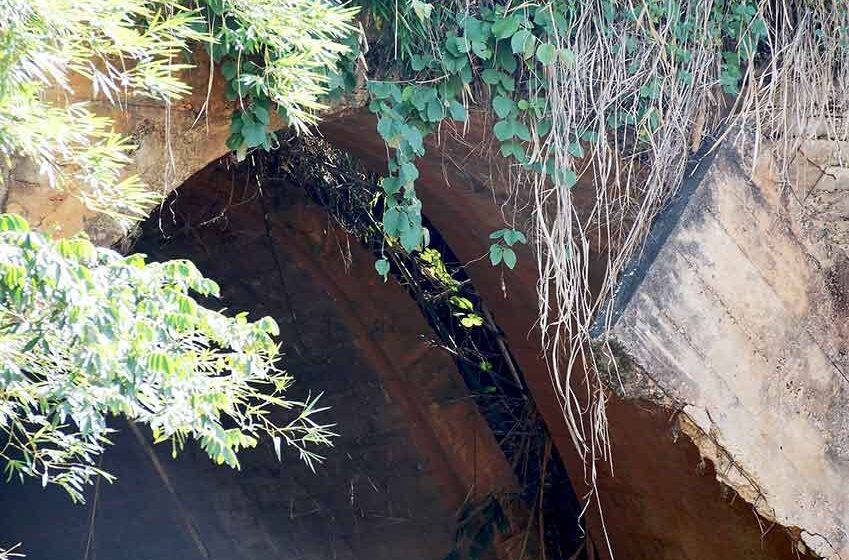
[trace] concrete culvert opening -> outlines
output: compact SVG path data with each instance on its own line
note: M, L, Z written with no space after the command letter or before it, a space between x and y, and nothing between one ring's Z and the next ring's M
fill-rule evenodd
M278 134L285 121L299 131L297 115L262 91L243 95L240 67L209 42L186 44L196 67L173 67L193 92L174 104L139 98L151 92L125 90L117 107L90 76L23 89L33 124L71 103L87 102L94 112L50 128L61 135L97 121L133 140L113 160L95 148L92 170L69 182L48 180L42 170L85 171L89 166L24 148L41 126L20 125L0 186L0 210L22 216L40 235L71 236L84 230L96 245L110 245L126 233L119 226L158 203L134 178L170 197L120 249L145 251L155 259L189 257L225 288L221 305L274 316L282 326L287 366L298 381L291 395L323 395L341 437L316 476L288 453L282 466L270 441L244 455L241 474L211 465L192 447L176 460L136 427L116 423L115 444L98 465L120 477L116 487L99 482L87 490L87 507L74 507L58 491L31 483L7 487L0 516L0 554L20 539L29 557L285 557L572 558L691 560L710 558L791 559L813 552L830 559L849 556L849 508L843 488L849 475L849 343L846 127L845 11L793 3L763 3L758 10L703 1L680 6L706 26L646 26L627 1L610 13L608 3L549 3L605 23L612 35L582 24L560 37L537 28L551 16L534 3L457 3L415 2L421 12L448 10L421 39L431 63L398 57L398 19L365 12L338 75L348 92L334 91L315 131L330 144ZM7 327L23 353L82 348L81 369L96 366L105 349L93 337L62 333L47 345L38 306L23 304ZM696 33L685 57L700 70L687 73L657 35L714 28L722 37ZM163 330L157 343L139 343L125 365L167 361L158 349L180 339ZM46 426L40 374L34 372L26 398L46 431L65 421L64 408ZM97 326L115 306L98 304L49 324ZM487 252L506 229L531 241L490 262ZM10 459L6 469L57 482L52 463L39 470ZM436 254L393 249L396 233L410 249L429 237ZM386 204L409 218L406 237L381 209ZM8 226L33 249L23 219L3 215ZM750 53L744 73L726 56L733 45ZM125 159L129 190L107 188ZM388 178L382 189L351 157ZM17 291L22 267L1 262ZM78 378L52 366L59 387ZM284 145L267 156L251 152L279 141ZM760 47L740 38L758 30ZM753 25L725 25L746 14ZM39 278L62 268L36 267ZM25 270L40 259L21 255ZM75 418L68 431L91 423Z
M607 411L613 437L615 476L606 464L597 471L598 494L589 494L587 470L573 450L534 329L537 313L533 255L526 250L515 270L494 271L485 259L488 232L504 226L499 206L504 175L493 174L485 157L475 159L473 146L428 149L420 188L433 241L461 285L459 295L472 301L486 327L461 330L438 305L439 293L419 292L429 276L401 259L393 262L392 278L386 284L373 268L377 255L391 256L377 236L368 236L368 190L321 191L322 174L368 186L375 178L351 160L354 154L373 169L381 169L384 148L376 135L358 135L370 118L357 113L326 122L323 132L342 152L319 140L311 147L285 136L280 151L237 165L228 158L211 163L176 191L122 248L149 254L151 259L190 258L223 288L222 305L276 318L281 326L285 366L297 377L293 395L321 393L341 436L315 476L290 454L279 464L270 443L244 455L241 473L216 466L191 447L174 461L168 448L149 445L150 438L123 425L102 465L120 478L114 487L101 483L87 493L87 507L74 507L61 492L32 483L8 486L3 499L32 507L3 509L0 525L27 544L29 557L63 557L72 549L85 558L270 558L396 558L401 551L410 558L466 558L479 553L508 557L549 558L608 558L607 538L617 558L798 558L797 533L753 515L752 506L716 480L714 468L685 436L679 438L668 407L611 393ZM480 358L487 359L497 375L481 375ZM149 539L152 528L163 537Z
M340 435L314 474L286 448L279 463L270 441L243 455L241 472L215 466L191 444L173 460L170 447L150 444L150 435L125 424L116 425L115 444L103 457L103 467L119 477L114 485L100 483L88 492L86 507L72 506L61 492L34 484L10 487L5 498L34 506L2 518L3 529L27 542L29 557L134 558L397 558L402 550L404 558L489 557L570 558L584 543L577 498L507 348L493 323L466 327L430 299L437 287L426 271L385 283L374 271L373 239L356 236L354 206L321 206L317 185L303 185L304 158L295 170L293 158L304 157L305 143L295 140L261 161L236 165L227 159L210 164L170 196L140 228L131 248L155 261L187 257L221 286L221 301L207 303L274 317L280 325L284 367L297 379L290 393L303 398L323 392L320 404L332 408L322 415ZM473 303L467 316L482 317L481 302L468 278L457 275L457 296ZM431 225L433 243L443 249L446 271L458 272L454 255ZM328 146L320 143L309 146L313 158ZM55 523L44 524L44 511L55 517ZM418 301L410 294L424 290Z

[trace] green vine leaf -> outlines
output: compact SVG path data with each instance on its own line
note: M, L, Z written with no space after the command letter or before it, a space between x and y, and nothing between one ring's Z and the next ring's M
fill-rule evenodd
M518 63L511 50L505 46L500 46L496 52L495 61L498 67L510 74L512 74L518 69Z
M502 254L502 259L504 263L508 268L513 269L517 262L517 257L513 249L509 248L504 248Z
M244 123L241 130L241 134L247 147L250 148L256 147L262 145L265 141L267 132L266 125L252 120L247 123Z
M388 117L381 117L378 121L377 129L379 134L388 145L392 146L393 144L397 145L396 139L400 132L398 129L398 120Z
M400 232L402 221L404 217L400 208L394 206L385 210L383 220L384 231L387 236L398 236Z
M452 100L449 105L449 111L452 119L456 121L462 122L466 122L468 118L466 107L462 104L455 100Z
M584 150L580 142L576 141L569 144L568 153L573 156L577 158L584 158Z
M521 21L518 16L512 15L498 20L492 26L492 34L498 39L505 39L514 35L519 29Z
M411 60L411 67L415 72L419 72L423 70L431 64L434 60L432 56L428 55L412 55Z
M387 177L382 180L382 185L384 192L388 195L394 195L400 192L402 184L398 177Z
M504 230L503 238L505 243L510 246L511 246L517 242L524 244L527 244L527 239L523 233L517 230L513 229Z
M532 33L525 29L521 29L512 36L511 43L511 47L513 54L523 56L523 58L527 59L533 56L535 47L536 40Z
M562 184L568 188L572 188L577 182L577 176L575 172L571 169L566 168L564 169L558 169L556 173L557 177Z
M486 84L491 85L495 85L501 83L504 78L510 77L504 73L494 69L489 69L485 69L481 74L481 78Z
M228 59L221 65L220 69L221 73L225 80L230 81L236 77L237 71L236 63L232 59Z
M405 228L402 224L402 231L400 236L400 240L403 247L407 252L411 253L420 247L422 242L422 232L421 228L417 228L412 224L407 224Z
M436 87L421 87L409 86L403 91L402 98L409 98L409 102L421 113L426 113L428 106L434 102L439 103Z
M516 104L512 98L498 95L494 98L492 104L496 115L501 119L506 119L513 114L516 108Z
M531 136L530 131L524 123L515 119L506 119L496 123L493 129L495 135L498 140L503 142L517 137L522 140L527 141L531 141Z
M256 104L251 107L251 112L257 121L267 126L270 122L270 113L266 108Z
M378 81L369 81L367 87L372 96L376 99L382 100L387 99L393 99L397 102L401 102L401 89L395 84L390 82Z
M375 269L380 276L384 278L384 283L388 278L388 274L390 269L390 265L387 259L382 258L375 261L374 265Z
M444 106L440 103L438 99L435 99L429 103L428 103L426 116L428 116L426 120L433 123L441 121L445 115Z
M491 264L494 266L498 265L502 260L504 251L504 247L499 244L491 244L489 254Z
M503 157L512 157L521 163L527 163L527 157L525 149L521 143L510 140L501 144L500 153Z
M403 139L411 151L417 155L421 156L425 154L423 134L414 126L408 125L403 128L402 135Z
M557 50L555 46L549 43L544 43L539 45L536 51L536 56L538 61L545 66L549 66L553 64L557 57Z
M419 172L415 165L411 162L405 162L400 166L399 173L399 181L402 185L406 185L415 182L419 177Z
M472 313L461 318L460 322L463 327L467 328L471 328L484 325L483 318L479 315Z

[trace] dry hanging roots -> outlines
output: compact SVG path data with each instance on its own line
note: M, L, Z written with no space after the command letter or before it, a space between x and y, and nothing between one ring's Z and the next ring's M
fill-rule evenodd
M619 21L614 28L599 28L602 7L596 2L583 3L582 14L569 34L556 37L557 46L574 52L575 63L559 62L548 70L549 102L553 118L552 132L534 153L538 162L553 158L556 168L571 168L590 179L595 191L590 204L577 204L575 193L556 174L553 181L527 175L523 180L532 193L533 228L540 278L538 289L543 342L547 349L551 377L556 386L575 447L585 459L587 481L595 486L598 461L611 461L605 409L605 387L599 373L599 363L613 359L604 332L595 346L592 326L611 312L612 298L624 268L640 251L651 223L679 186L692 151L714 149L720 141L746 141L753 158L768 145L786 172L786 161L807 140L823 136L840 142L849 139L849 8L822 0L810 2L761 3L758 8L768 31L757 51L749 52L739 95L731 102L719 86L722 53L706 34L695 34L685 46L691 55L685 63L668 54L668 45L678 42L670 25L655 26L643 18ZM708 25L715 6L711 0L693 0L680 8L699 30ZM576 131L592 131L598 140L580 161L573 156ZM610 129L608 119L622 114L635 116L629 126ZM590 265L593 258L604 260L603 277L590 279ZM652 88L657 96L647 101L644 88Z

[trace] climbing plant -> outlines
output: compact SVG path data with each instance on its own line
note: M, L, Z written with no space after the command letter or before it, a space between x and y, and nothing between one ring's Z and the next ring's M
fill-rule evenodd
M414 161L424 153L423 138L435 130L445 118L465 122L468 114L463 100L469 98L475 83L480 85L496 119L491 132L500 144L500 154L522 168L571 189L579 178L573 160L585 157L585 146L598 141L600 131L581 126L565 133L567 160L559 161L547 146L546 138L552 130L553 105L548 97L550 68L575 66L577 58L568 41L581 20L594 13L581 2L541 2L537 3L483 2L463 7L451 2L436 5L421 1L409 3L410 9L400 17L404 27L395 24L396 41L401 43L398 60L404 79L393 82L371 81L368 86L373 100L369 108L379 117L378 130L391 150L390 173L383 183L387 197L384 224L387 236L398 237L409 251L425 246L427 239L418 217L422 207L415 194L415 182L419 175ZM717 24L708 30L711 35L704 39L719 44L738 38L736 46L724 51L720 80L727 91L736 92L742 80L741 62L753 53L763 38L763 24L752 4L740 4L726 15L722 5L715 8ZM648 142L662 115L653 102L659 97L660 80L640 86L636 108L614 108L601 131L612 133L627 126L638 128L638 137ZM641 10L614 2L606 2L601 27L613 30L621 19L663 18L665 11L674 16L669 2L649 2ZM381 2L365 3L382 23L391 26L393 13ZM691 35L704 32L682 18L676 24L675 33L686 43ZM493 264L516 265L511 252L502 260L501 243L492 245ZM686 59L689 51L670 48L674 55Z
M636 4L619 0L513 2L509 1L447 2L364 0L359 2L371 27L370 109L378 118L378 131L388 145L389 173L384 179L383 229L388 239L397 239L408 252L424 249L430 236L420 221L421 205L414 189L421 173L417 165L435 131L463 127L476 105L489 114L499 153L515 171L513 189L518 199L530 202L532 219L526 224L508 224L511 232L530 227L528 238L535 244L540 270L540 315L543 339L576 447L594 466L595 458L608 456L603 386L594 366L596 355L589 341L604 334L592 328L609 309L619 276L643 242L648 225L678 187L691 154L735 134L735 139L750 138L754 151L772 141L779 158L812 134L810 123L819 122L833 138L848 138L847 121L834 115L849 115L849 31L849 5L827 0L764 3L753 0L688 1L650 0ZM510 267L516 265L511 244L527 238L493 232L490 262ZM598 286L590 288L588 273L593 251L603 252L607 262ZM574 395L570 378L578 359L585 363L584 395ZM578 205L572 193L582 179L590 194L581 197L590 204ZM385 263L378 261L378 272L386 273Z
M418 165L436 131L463 129L476 111L488 113L498 153L514 171L513 195L530 203L532 220L491 233L490 263L512 269L517 263L515 244L534 243L538 259L541 333L576 448L591 461L608 455L603 384L597 374L594 324L609 311L619 276L643 242L649 224L677 188L692 153L704 145L713 146L734 131L753 130L755 153L765 140L781 143L783 154L810 135L808 123L821 119L834 137L849 137L845 119L833 119L835 114L848 114L849 5L828 0L765 3L754 0L648 0L636 4L622 0L517 2L496 0L430 2L423 0L358 0L365 28L365 39L350 44L367 43L369 109L377 116L377 131L388 146L388 173L381 182L380 216L384 237L410 253L425 251L430 243L415 185L422 175ZM332 83L341 91L356 84L355 56L343 59ZM594 250L607 253L600 286L590 288L588 272ZM583 396L572 393L572 369L579 359L586 364ZM572 192L583 178L590 206L577 204ZM385 278L391 268L387 259L378 258L374 269Z
M279 458L283 442L294 448L310 466L320 458L314 447L331 443L330 426L317 423L313 415L322 411L314 397L298 402L284 396L293 379L278 368L277 324L269 316L250 322L245 313L230 317L202 306L192 296L217 297L220 289L187 261L146 263L143 255L122 256L111 250L96 247L82 237L54 241L30 229L21 217L3 213L0 217L0 437L3 441L0 457L6 477L33 477L66 490L74 500L82 500L84 487L98 475L112 481L112 476L97 465L113 431L107 420L113 415L150 426L155 442L170 441L175 455L193 437L214 461L238 468L237 451L256 446L263 436L272 441Z

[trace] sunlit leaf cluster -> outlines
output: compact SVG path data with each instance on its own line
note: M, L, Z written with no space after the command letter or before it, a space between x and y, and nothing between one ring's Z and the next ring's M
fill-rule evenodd
M227 98L238 101L238 107L232 118L231 133L226 144L243 158L248 149L260 147L270 149L274 140L273 129L270 125L271 113L276 111L284 122L302 132L317 121L317 112L324 107L320 98L339 85L336 67L342 57L357 48L352 21L358 10L322 0L207 0L203 13L208 22L213 38L210 48L213 59L221 65L222 74L227 81Z
M0 151L3 167L10 168L17 158L28 158L37 169L47 177L50 185L70 191L95 210L107 213L125 226L141 217L158 197L134 177L122 178L121 172L133 147L129 141L114 132L112 119L97 115L84 103L67 104L66 99L74 93L101 96L111 103L123 102L127 96L144 96L158 100L169 100L189 92L188 87L178 79L178 73L187 66L182 60L191 42L204 37L197 29L202 22L197 13L172 0L95 0L35 2L30 0L0 0Z
M83 487L98 474L111 478L96 466L112 432L108 418L118 416L150 426L156 442L170 441L175 454L192 437L214 461L238 468L237 451L256 446L262 437L268 438L280 456L281 442L293 447L309 465L319 459L314 446L330 443L331 427L314 422L313 414L321 411L313 397L299 403L284 398L293 378L277 368L278 348L272 337L279 334L277 324L268 316L252 322L243 313L232 317L202 306L193 296L216 297L220 288L202 275L189 260L146 264L143 255L122 256L112 250L96 247L82 237L55 241L29 229L23 218L5 213L0 216L0 458L7 476L33 477L65 488L74 499L82 499Z
M144 216L160 196L136 177L121 174L134 148L129 140L114 132L112 119L97 115L86 103L67 104L67 99L89 95L122 108L129 98L146 97L166 105L191 91L182 78L182 72L194 66L193 55L205 45L228 81L227 97L238 102L228 146L242 154L251 147L271 147L271 113L278 112L285 122L301 129L315 121L321 98L331 88L339 60L351 47L353 9L325 0L205 0L189 3L178 0L92 0L68 1L0 0L0 152L4 157L1 167L11 168L18 158L28 158L52 186L71 192L93 210L108 214L125 227Z

